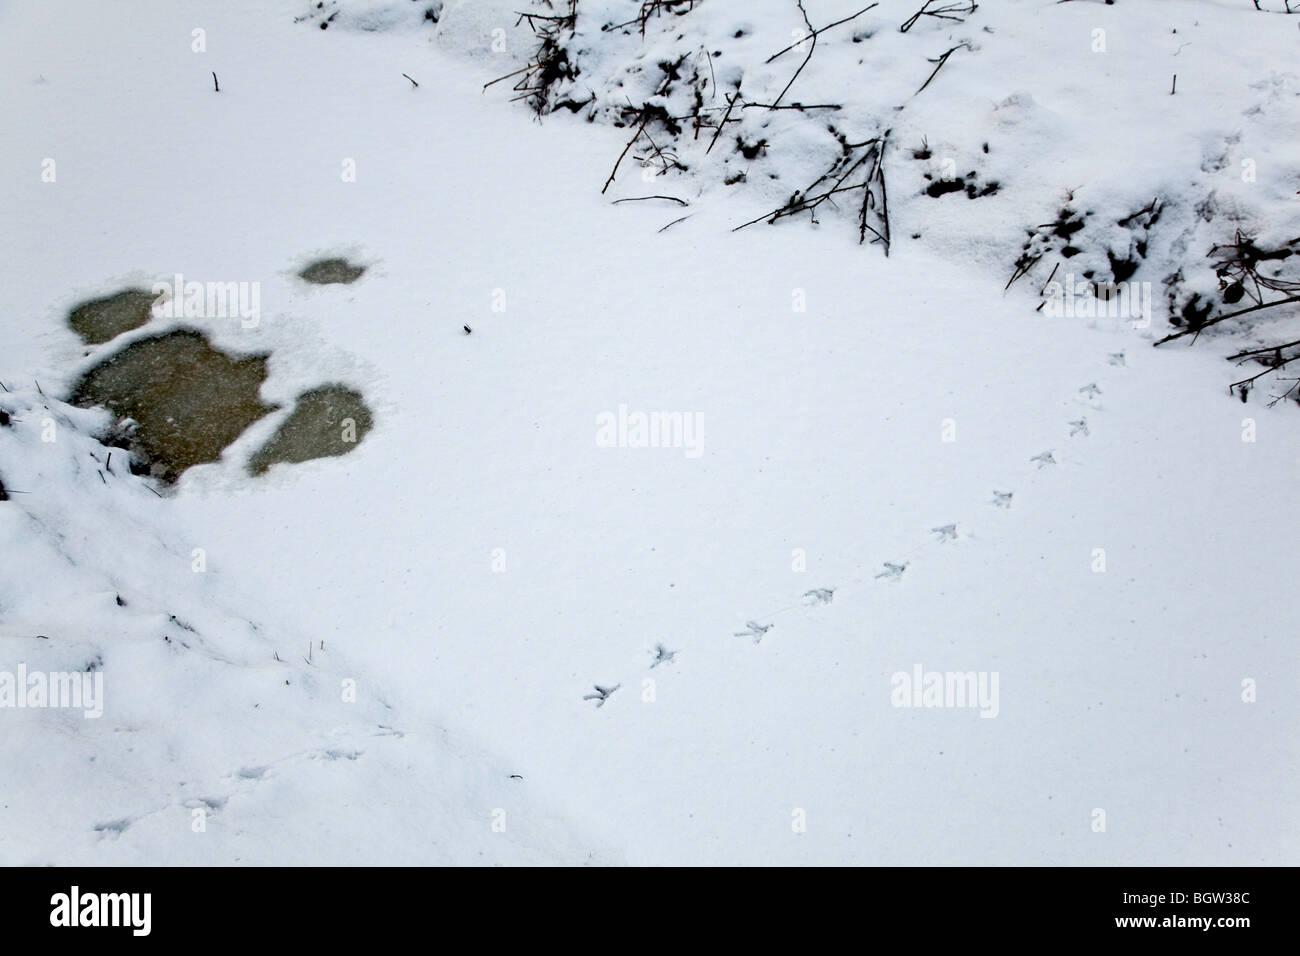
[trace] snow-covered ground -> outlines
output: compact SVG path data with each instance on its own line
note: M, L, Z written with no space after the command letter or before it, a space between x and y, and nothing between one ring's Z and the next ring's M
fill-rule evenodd
M523 68L536 41L507 2L22 4L0 7L4 302L0 326L0 482L0 671L102 673L103 711L0 707L0 863L1285 864L1300 854L1295 475L1300 439L1296 403L1229 397L1227 352L1257 344L1258 329L1152 349L1190 297L1217 294L1205 248L1242 230L1274 246L1300 234L1298 17L1256 12L1250 0L991 1L963 19L906 21L922 0L890 0L825 33L785 100L842 110L741 110L742 122L680 136L677 168L658 176L639 139L601 192L637 125L618 116L619 98L685 115L688 82L657 92L680 50L716 116L735 80L754 102L773 102L807 52L796 49L764 65L805 23L794 0L705 1L623 33L599 27L636 17L640 2L591 2L571 40L583 71L555 94L585 105L537 117L500 76ZM63 403L84 371L132 341L184 326L233 354L270 353L263 400L280 408L170 488L131 474L98 440L112 416ZM66 325L77 303L179 274L201 281L260 282L261 318L158 318L105 344L86 346ZM350 454L248 474L247 464L309 387L338 382L364 394L376 424ZM823 175L841 148L885 135L891 244L859 242L858 199L738 231ZM1152 322L1036 312L1053 263L1079 276L1131 257L1154 290ZM971 672L997 693L981 706L899 707L900 673ZM675 412L688 430L678 447L610 447L608 424L641 412ZM295 273L326 255L368 266L354 285L308 286ZM813 28L850 16L866 3L807 0ZM1063 210L1085 222L1069 259L1047 231ZM1004 293L1031 231L1042 260ZM1159 223L1119 225L1157 197ZM926 191L953 174L976 191Z

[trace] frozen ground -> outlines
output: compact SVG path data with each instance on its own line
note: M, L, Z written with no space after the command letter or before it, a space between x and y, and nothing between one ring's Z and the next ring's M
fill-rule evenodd
M12 4L0 9L6 293L0 324L0 481L12 494L0 504L0 668L103 673L104 713L0 708L0 863L876 863L1283 864L1299 852L1294 487L1300 432L1295 404L1228 398L1226 345L1150 348L1169 328L1165 276L1185 260L1173 307L1213 290L1201 246L1242 228L1277 241L1297 235L1297 22L1242 2L988 3L965 22L898 27L918 4L890 1L825 35L789 99L844 104L839 124L854 142L887 129L892 250L859 244L855 205L731 232L817 179L836 143L807 113L752 114L725 135L770 142L751 164L734 143L683 145L685 172L645 180L634 160L600 191L632 133L604 105L635 97L639 34L590 59L593 122L563 110L539 122L498 77L522 66L533 41L504 3L447 3L435 27L409 2L351 4L322 32L308 3ZM169 490L131 474L94 439L110 417L59 402L90 365L133 340L176 326L199 328L230 353L271 353L263 399L282 407ZM1054 317L1034 309L1054 256L1003 294L1028 233L1066 207L1093 217L1070 270L1098 269L1135 239L1112 224L1156 197L1167 204L1135 278L1155 284L1156 321ZM65 322L77 302L172 277L260 283L262 319L159 319L102 345L84 346ZM759 67L803 23L793 2L707 3L647 32L648 64L677 41L755 63L752 96L780 93L799 59ZM302 392L326 382L359 389L376 425L350 454L248 475L247 466ZM893 707L891 676L915 669L998 674L996 718L972 708ZM700 450L600 447L597 420L621 408L690 415ZM336 254L369 266L354 285L312 286L295 276L310 260ZM927 196L946 156L997 193ZM852 14L865 3L808 2L814 27ZM919 96L933 57L967 41ZM690 202L611 202L662 192ZM596 707L591 686L619 687Z

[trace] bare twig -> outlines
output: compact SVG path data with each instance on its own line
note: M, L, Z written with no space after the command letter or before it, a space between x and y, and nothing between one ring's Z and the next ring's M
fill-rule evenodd
M840 104L807 104L797 103L781 106L771 104L755 103L747 103L742 106L742 109L757 108L764 108L770 110L789 110L804 111L814 109L818 109L839 110L843 108Z
M924 6L899 27L900 32L906 33L923 16L929 16L936 19L964 22L965 18L974 12L979 6L971 0L961 2L950 2L941 7L931 7L940 0L925 0Z
M834 196L862 189L864 194L858 213L860 243L865 242L866 233L874 235L873 242L882 242L887 256L891 243L883 165L883 158L889 135L887 130L883 135L859 144L845 144L845 152L828 171L806 189L795 192L784 206L732 229L736 231L763 221L773 224L781 220L807 211L815 221L817 208L828 201L835 206ZM867 170L862 181L851 185L844 184L865 165ZM855 158L855 151L865 150ZM828 184L825 189L817 190L824 184Z
M934 70L923 84L918 89L914 95L919 94L928 86L951 55L959 49L964 48L970 50L970 44L966 42L962 42L948 50L936 58L930 58L929 61L937 64Z
M1158 346L1167 342L1189 335L1197 335L1206 328L1224 321L1261 310L1290 303L1300 302L1300 295L1255 305L1248 308L1218 316L1213 319L1199 324L1194 328L1187 328L1171 334L1157 341L1153 345Z
M834 27L854 19L878 5L878 3L873 3L856 13L811 32L811 36L815 36ZM769 57L764 64L769 64L786 52L790 51L803 42L807 41L810 37L803 37ZM808 22L805 13L805 22ZM812 30L810 23L808 28Z
M1247 399L1252 384L1259 379L1277 372L1300 359L1300 352L1286 357L1282 354L1284 349L1300 347L1300 339L1294 341L1253 349L1243 350L1226 358L1241 365L1253 358L1265 367L1256 374L1232 383L1228 386L1229 392L1237 391L1244 403ZM1272 406L1294 392L1300 379L1291 379L1292 384L1280 395L1275 395L1268 404Z
M1059 268L1060 262L1058 261L1054 266L1052 270L1040 291L1040 296L1045 293L1047 287L1051 282Z
M569 60L564 36L567 32L571 38L576 28L577 14L577 0L569 0L567 12L554 15L520 12L516 25L526 22L539 39L539 44L531 60L522 68L488 83L483 89L505 79L524 74L513 88L520 95L513 99L528 100L535 113L542 115L551 108L548 96L554 85L561 80L573 80L577 74L576 68Z
M516 76L533 68L531 64L517 70L488 82L481 88L485 91L489 87L503 80Z
M1241 395L1243 403L1245 402L1252 385L1255 381L1267 375L1274 373L1297 359L1300 359L1300 355L1296 355L1276 366L1269 366L1262 371L1254 375L1230 384L1228 388L1230 393L1235 390ZM1294 384L1280 395L1275 395L1268 404L1270 407L1283 399L1295 389L1296 385ZM1290 380L1294 382L1300 382L1300 380Z
M886 132L875 152L874 167L868 176L859 215L859 241L861 245L865 240L865 234L869 231L876 237L873 242L880 241L883 245L885 256L889 256L891 243L886 188L883 172L883 161L890 133ZM875 209L876 194L871 187L874 182L879 186L879 205L878 222L883 232L869 224L869 213Z
M724 114L706 151L706 155L710 152L729 119L732 110L735 104L740 98L739 91L737 93L728 97L728 104L726 112Z
M1004 292L1008 290L1012 284L1017 281L1033 269L1033 268L1042 257L1040 254L1036 256L1023 256L1017 262L1012 275L1004 287Z
M682 206L688 206L689 203L676 197L664 195L651 195L653 196L630 197L614 200L612 204L617 204L627 202L652 200L657 199L675 202Z
M643 119L634 136L628 142L619 156L612 170L610 175L601 191L603 195L614 180L621 161L644 130L645 126L648 121L648 117Z
M602 32L607 32L637 24L644 39L646 25L651 14L660 15L665 11L677 13L686 13L693 9L698 0L643 0L641 8L637 16L630 20L617 24L602 26ZM673 9L684 5L686 9L680 12Z
M1281 350L1294 347L1300 346L1300 339L1295 341L1248 350L1242 351L1226 357L1230 361L1241 360L1269 353L1275 353L1278 363L1282 362ZM1280 363L1273 367L1281 367Z
M817 39L817 32L813 29L803 5L802 0L795 0L811 35L807 55L784 88L774 101L774 105L778 105L798 77L811 59L816 47ZM797 42L806 42L807 38Z

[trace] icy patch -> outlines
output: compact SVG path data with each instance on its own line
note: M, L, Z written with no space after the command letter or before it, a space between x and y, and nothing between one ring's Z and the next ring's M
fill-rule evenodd
M173 483L190 466L219 460L222 451L253 423L275 409L259 400L259 388L266 378L266 354L235 358L215 349L202 334L191 330L179 330L135 342L96 365L75 385L69 402L80 407L106 405L119 420L131 421L120 442L143 460L154 477Z
M355 265L344 258L329 258L313 262L298 273L299 277L310 283L321 285L334 284L352 284L366 271L366 267Z
M112 295L83 302L70 311L68 321L70 328L88 344L99 344L107 342L123 333L142 326L149 320L151 307L157 298L156 294L140 289L124 289Z
M299 396L294 409L273 437L249 461L249 471L254 475L264 474L274 463L297 463L320 458L340 456L350 452L372 427L373 418L360 393L342 386L331 385L315 388Z

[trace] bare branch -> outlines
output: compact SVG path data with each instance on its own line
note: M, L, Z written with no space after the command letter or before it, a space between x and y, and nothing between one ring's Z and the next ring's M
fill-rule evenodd
M648 117L642 120L642 122L635 135L628 142L618 157L609 177L601 191L603 195L614 180L621 161L630 149L635 141L640 137L648 121Z

